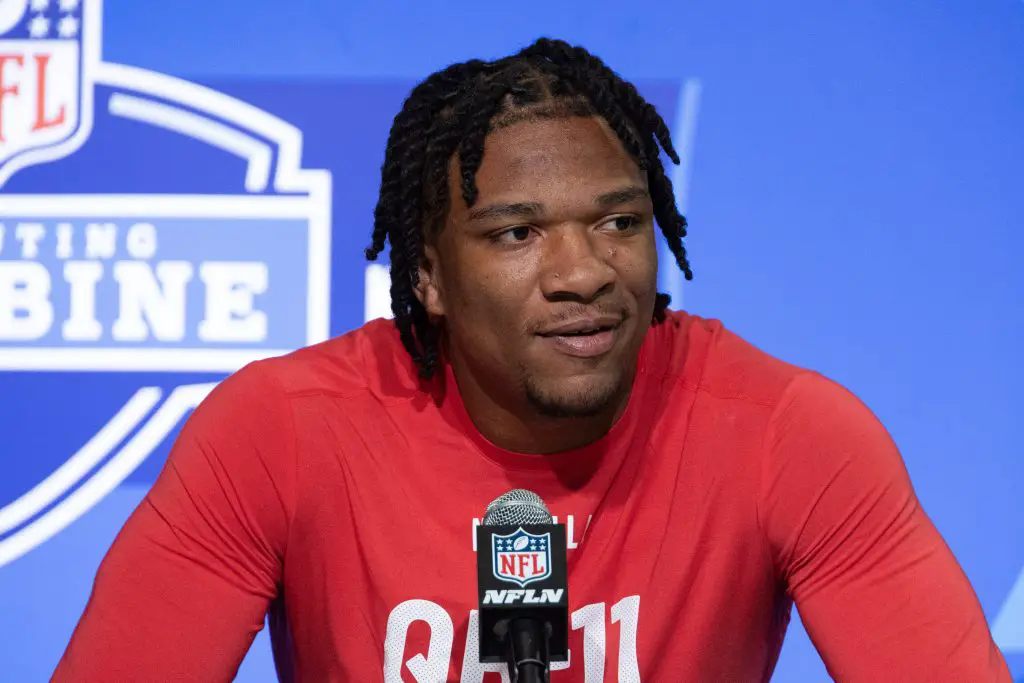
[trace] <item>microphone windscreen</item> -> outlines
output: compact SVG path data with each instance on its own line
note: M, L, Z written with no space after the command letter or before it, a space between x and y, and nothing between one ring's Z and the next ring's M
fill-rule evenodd
M488 505L482 523L487 526L538 524L552 524L552 516L541 498L531 491L523 489L513 489L501 495Z

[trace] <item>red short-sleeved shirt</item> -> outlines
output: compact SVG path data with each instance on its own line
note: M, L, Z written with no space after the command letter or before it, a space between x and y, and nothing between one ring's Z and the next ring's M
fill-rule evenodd
M771 677L794 601L832 676L844 681L1009 682L1009 672L991 637L977 599L953 557L917 502L897 449L883 427L853 395L817 374L777 361L710 320L675 312L648 332L628 410L605 438L579 450L548 456L514 454L485 441L467 417L449 369L427 386L421 385L391 323L380 320L323 344L249 366L223 382L189 418L157 483L126 524L100 568L92 597L54 677L58 681L230 681L272 604L282 679L307 682L496 681L500 674L476 662L474 527L489 501L512 487L538 492L569 532L570 662L552 673L552 683L762 681Z

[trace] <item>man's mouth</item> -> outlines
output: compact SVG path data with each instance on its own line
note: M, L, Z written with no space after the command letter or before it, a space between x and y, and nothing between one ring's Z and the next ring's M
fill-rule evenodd
M568 355L585 358L601 356L612 349L618 337L618 333L623 321L623 317L603 315L583 317L561 323L550 327L537 334L550 342L557 350Z
M583 316L547 327L537 334L544 337L591 335L616 329L622 324L623 320L622 316L604 315L592 315L590 316Z

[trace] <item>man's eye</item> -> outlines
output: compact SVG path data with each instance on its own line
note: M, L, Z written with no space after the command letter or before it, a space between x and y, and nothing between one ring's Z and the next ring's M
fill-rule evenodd
M512 228L502 231L494 235L492 239L497 242L509 244L524 242L529 238L531 231L530 227L526 226L517 226Z
M614 221L615 228L620 231L626 231L635 228L639 223L637 216L626 215L628 216L620 216L615 218Z

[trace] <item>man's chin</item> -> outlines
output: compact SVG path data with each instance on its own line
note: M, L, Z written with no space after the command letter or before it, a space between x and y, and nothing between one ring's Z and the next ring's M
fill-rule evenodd
M559 378L547 378L543 381L529 380L524 383L525 394L530 404L543 416L554 418L581 418L596 417L616 408L622 394L621 383L617 378L602 376L596 377L588 374Z

